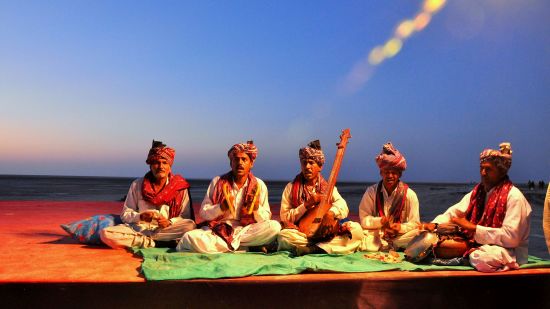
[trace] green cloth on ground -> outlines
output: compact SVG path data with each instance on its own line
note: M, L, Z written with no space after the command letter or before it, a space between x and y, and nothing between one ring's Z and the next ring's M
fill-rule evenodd
M405 261L397 263L387 263L377 260L365 258L366 252L358 252L348 255L315 254L298 257L291 257L289 252L277 252L272 254L256 253L239 253L207 254L180 252L165 248L152 248L146 249L132 248L133 252L143 257L142 272L147 280L165 280L231 278L237 277L265 275L287 275L301 273L305 271L314 272L371 272L395 270L408 271L464 270L474 270L469 266L442 266L415 264ZM531 268L550 267L550 261L530 256L528 264L522 265L521 268ZM399 253L403 259L403 253Z

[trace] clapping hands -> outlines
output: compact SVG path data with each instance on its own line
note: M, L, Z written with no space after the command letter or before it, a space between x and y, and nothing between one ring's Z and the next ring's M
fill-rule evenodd
M312 194L310 198L307 199L304 203L304 205L308 210L313 208L319 204L326 196L327 195L319 194Z
M387 217L384 215L381 219L382 229L384 232L384 238L394 238L398 235L400 230L401 230L401 224L399 223L393 222L394 220L392 216Z

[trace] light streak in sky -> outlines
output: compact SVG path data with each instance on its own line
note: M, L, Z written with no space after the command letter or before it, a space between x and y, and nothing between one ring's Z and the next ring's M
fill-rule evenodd
M368 53L367 57L356 64L348 75L344 86L344 90L349 93L356 92L365 84L372 75L375 67L381 64L386 60L396 56L401 51L406 40L413 34L421 31L427 27L435 14L437 14L446 4L446 0L424 0L418 13L413 17L399 22L392 36L383 44L376 46Z
M368 59L370 64L374 66L381 64L385 60L393 57L398 54L402 47L405 40L409 38L413 33L422 31L429 23L433 15L443 8L446 3L446 0L425 0L421 10L414 18L405 20L399 23L394 32L394 34L385 44L375 47L369 54Z

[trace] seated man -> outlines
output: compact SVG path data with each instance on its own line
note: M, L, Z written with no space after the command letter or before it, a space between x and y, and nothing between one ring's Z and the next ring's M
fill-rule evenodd
M509 143L500 143L500 150L485 149L480 155L480 168L481 182L458 203L451 207L443 214L436 217L427 229L434 230L434 224L451 223L458 225L475 243L476 248L469 255L469 263L479 271L486 272L502 271L519 268L519 265L527 263L528 257L528 241L530 226L531 207L519 189L513 185L507 174L512 162L512 151Z
M299 154L301 166L301 173L296 176L293 182L287 184L283 192L280 211L280 217L284 227L278 237L278 250L292 250L298 255L313 253L347 254L355 252L362 238L362 232L358 223L349 221L338 225L340 231L332 231L335 221L346 218L349 212L346 201L340 195L335 186L332 195L332 206L323 218L319 228L326 238L320 242L310 239L303 233L299 231L297 226L300 219L305 215L307 211L315 208L326 196L329 185L320 173L325 160L319 141L313 141L307 147L300 149Z
M180 251L188 251L204 253L219 253L267 245L275 240L281 225L276 221L271 219L271 213L268 201L268 189L262 180L254 176L251 171L258 152L253 142L235 144L227 153L230 160L231 171L221 176L216 176L210 183L200 209L200 216L207 221L205 225L184 235L176 249Z
M378 251L382 249L404 249L413 237L417 235L420 222L419 215L419 203L415 192L399 179L406 168L406 161L404 157L389 141L383 147L382 151L375 159L380 171L381 181L377 184L368 187L362 198L359 207L360 224L364 230L364 236L360 250L365 251Z
M182 176L171 174L171 168L176 152L159 141L153 141L152 147L149 152L146 162L150 167L150 171L142 178L137 179L131 185L124 204L121 216L123 224L106 228L101 231L100 235L103 242L112 248L131 247L137 247L144 248L155 247L155 241L170 242L179 240L183 234L195 228L194 218L190 195L188 190L189 184Z

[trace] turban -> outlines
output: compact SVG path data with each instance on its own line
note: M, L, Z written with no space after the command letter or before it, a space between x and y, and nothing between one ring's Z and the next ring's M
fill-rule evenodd
M500 150L486 149L481 152L480 157L480 162L484 162L489 161L494 163L497 167L502 169L506 171L511 167L512 160L512 156L511 143L505 142L499 145Z
M300 161L305 161L303 160L311 159L315 161L320 167L324 164L325 160L324 154L321 148L320 142L319 140L315 140L315 141L310 142L307 147L301 148L299 151L299 155Z
M228 152L228 156L231 160L233 153L238 152L243 152L247 154L252 161L255 161L256 157L257 157L258 151L257 147L254 145L253 141L247 141L247 143L242 143L236 144L231 147Z
M392 144L393 143L389 142L384 144L381 152L375 159L377 164L380 169L389 168L394 168L398 169L402 171L406 169L407 166L405 158Z
M167 160L170 165L172 165L175 157L175 150L171 148L168 147L160 141L157 141L153 140L151 149L149 151L146 161L146 163L150 165L151 164L155 161L160 159L164 159Z

